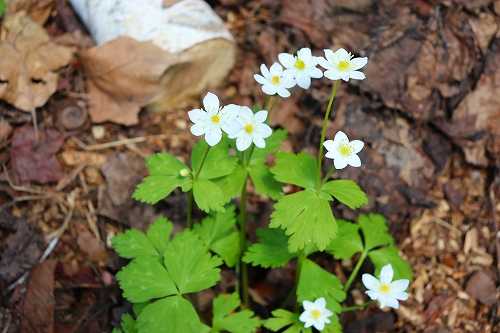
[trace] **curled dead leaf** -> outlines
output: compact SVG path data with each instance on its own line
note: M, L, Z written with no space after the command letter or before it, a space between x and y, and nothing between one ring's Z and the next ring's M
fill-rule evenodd
M40 106L44 105L57 88L58 75L55 71L69 63L72 57L72 50L68 48L53 43L43 28L22 12L6 18L0 32L0 87L0 98L20 109L29 112Z

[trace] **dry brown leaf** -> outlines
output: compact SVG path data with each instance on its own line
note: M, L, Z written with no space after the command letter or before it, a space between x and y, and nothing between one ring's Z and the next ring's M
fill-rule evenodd
M7 3L7 7L6 14L9 16L23 11L27 13L34 21L42 25L46 22L55 6L55 0L8 0Z
M150 42L140 42L128 37L121 37L99 47L95 47L83 52L81 56L88 78L87 84L90 102L89 109L93 122L113 121L121 124L130 125L137 124L139 110L144 106L159 92L160 88L159 82L165 70L173 61L170 55Z
M72 57L72 50L53 43L43 28L22 12L6 18L0 34L0 91L0 98L24 111L31 111L38 107L42 106L57 89L58 75L55 71L69 63Z

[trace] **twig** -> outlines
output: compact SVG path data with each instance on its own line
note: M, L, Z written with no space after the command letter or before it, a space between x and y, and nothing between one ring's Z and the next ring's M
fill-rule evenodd
M6 179L10 187L16 191L25 192L35 194L43 194L43 192L42 191L29 188L22 186L18 186L14 184L13 184L12 180L11 180L6 167L7 166L3 165L3 169L5 174Z
M144 137L128 138L122 139L115 141L100 144L88 145L84 143L80 140L76 138L73 138L77 143L80 147L82 149L86 151L93 151L106 149L131 144L144 142L150 139L157 138L162 139L168 136L165 134L159 134L161 135L142 136Z

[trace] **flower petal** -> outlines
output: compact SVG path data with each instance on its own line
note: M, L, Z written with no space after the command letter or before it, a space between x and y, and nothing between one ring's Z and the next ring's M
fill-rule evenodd
M399 308L399 303L395 298L391 298L387 297L388 298L384 299L384 305L392 308L397 309Z
M239 118L245 123L254 122L254 114L252 110L248 107L246 106L242 106L240 109L239 114Z
M290 96L291 94L286 88L282 87L278 87L277 91L278 95L284 98L286 98Z
M349 74L350 78L358 80L364 80L366 77L364 73L359 71L351 71ZM348 78L347 80L344 81L348 81Z
M271 75L280 75L283 71L283 67L278 63L276 62L270 67L270 71Z
M408 288L409 284L410 281L406 279L401 279L399 280L398 280L391 282L391 291L395 293L402 292L406 290Z
M354 140L349 143L353 150L353 153L358 153L362 150L364 146L364 142L360 140Z
M334 167L339 170L344 169L348 164L346 160L342 158L335 158L334 161Z
M265 84L262 86L262 90L265 94L270 95L275 95L277 93L277 89L276 86L269 84Z
M263 138L267 138L272 135L272 129L267 124L263 123L259 123L255 125L255 133L259 136Z
M409 295L407 292L401 292L397 293L393 294L393 295L397 300L406 301L408 299Z
M330 63L330 66L337 62L336 54L330 49L325 49L324 51L326 60Z
M308 76L300 76L296 78L296 81L299 86L304 89L309 89L309 88L311 84L311 78Z
M334 68L333 67L333 66L328 60L323 57L316 57L316 60L319 65L326 69Z
M341 48L336 51L335 52L335 56L337 61L347 60L348 62L350 59L350 55L348 51L343 48Z
M335 152L332 151L328 151L325 155L325 157L331 159L335 159L337 155L333 153Z
M293 67L295 63L296 60L294 56L290 54L286 53L280 53L278 56L278 58L280 62L284 67L289 68Z
M265 148L266 144L264 138L263 138L259 136L254 136L253 138L253 142L257 148Z
M368 58L366 57L360 57L356 58L353 58L350 62L352 67L350 68L353 70L357 70L363 67L367 64L368 60Z
M364 293L366 294L371 298L369 299L376 300L379 298L379 293L375 291L371 290L369 290Z
M255 115L255 120L260 123L262 123L266 121L268 115L268 111L264 110L260 110L262 111L258 111Z
M214 146L219 143L222 137L222 131L220 128L216 127L211 129L205 133L205 139L208 145L213 146Z
M383 266L380 273L380 282L383 283L388 284L392 282L394 272L392 266L393 265L388 264L384 266Z
M323 330L325 325L324 321L318 321L313 325L317 330L321 331Z
M200 123L192 125L190 130L192 134L196 136L200 136L204 134L206 129L204 124L198 124Z
M203 104L205 109L209 114L214 113L214 114L218 112L219 110L220 103L218 97L214 94L210 92L208 92L204 98L203 100Z
M304 300L302 304L304 309L307 310L312 310L310 309L314 308L315 304L314 303L310 301Z
M321 297L321 298L316 299L314 303L317 307L324 308L325 308L326 304L326 302L325 298Z
M248 135L241 135L237 137L236 142L236 146L238 151L244 151L249 148L252 142L252 137Z
M372 290L378 290L379 286L380 288L380 283L378 279L376 279L373 275L364 273L362 276L362 280L363 284L367 289Z
M260 84L265 84L269 82L263 77L264 76L258 74L254 74L254 79Z
M318 68L311 68L309 75L313 78L319 79L319 78L323 77L323 72Z
M338 131L335 135L333 140L336 145L341 144L348 144L349 142L348 136L342 131Z
M342 74L336 69L330 69L324 72L324 77L325 77L331 80L338 80L342 78Z
M352 154L348 159L347 163L351 166L354 167L360 167L361 165L361 160L358 155L354 154Z
M305 62L307 65L312 59L312 53L310 48L302 48L297 52L298 58L299 58Z
M266 79L270 79L271 75L266 65L265 64L261 64L260 69L262 74Z
M331 151L335 149L335 145L333 140L326 140L325 142L324 140L323 146L329 151Z
M196 123L203 121L205 121L208 117L207 113L204 111L200 109L194 109L188 112L188 116L191 122Z

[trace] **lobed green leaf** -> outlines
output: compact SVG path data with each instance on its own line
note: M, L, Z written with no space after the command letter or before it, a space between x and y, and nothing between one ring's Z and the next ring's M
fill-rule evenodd
M358 217L357 221L363 233L364 238L365 250L371 250L377 247L390 245L394 244L393 238L388 229L385 218L379 214L362 214Z
M267 228L265 229L257 229L256 233L259 239L257 243L252 244L247 250L243 258L244 262L249 263L255 266L260 266L266 268L284 267L290 260L296 256L294 253L290 253L287 248L288 242L288 238L281 229L271 229Z
M404 279L413 280L413 275L412 270L410 264L400 256L398 247L392 246L389 247L386 247L369 252L368 256L373 263L375 267L375 273L378 277L383 266L387 264L391 264L394 271L394 280L400 279Z
M161 256L165 251L170 238L171 233L173 229L173 225L167 218L161 217L155 220L150 226L147 231L146 235L150 242L154 247Z
M331 195L340 202L352 209L360 208L368 203L368 198L365 192L361 189L357 183L351 180L345 179L340 180L336 180L330 181L326 183L322 186L321 190Z
M160 262L160 258L148 256L149 257L138 257L131 262L119 272L116 276L125 298L132 303L139 303L148 301L152 299L173 295L178 293L177 289L170 275Z
M308 246L313 245L322 251L327 247L336 236L337 230L337 225L328 200L313 190L305 190L297 193L284 196L275 204L271 219L270 227L284 229L286 234L290 236L288 248L290 252L296 252L302 250Z
M117 235L112 238L112 246L119 256L124 258L131 259L138 257L145 256L157 256L159 255L155 248L148 238L145 234L135 229L130 229L121 234Z
M218 332L245 333L254 333L260 325L260 321L251 310L244 309L246 310L235 311L240 305L240 300L237 292L229 295L220 295L213 300L213 327L212 332Z
M220 143L213 147L211 147L199 173L198 178L203 179L213 179L222 177L231 174L236 166L237 162L237 157L229 155L229 146L227 140L222 140ZM197 173L201 165L205 152L209 145L204 140L200 140L193 148L191 158L191 162L194 175Z
M154 302L146 306L138 317L137 322L137 327L139 332L158 333L208 333L210 329L200 321L197 313L192 304L181 296L172 296Z
M359 225L343 220L337 220L338 230L337 236L330 244L327 248L328 252L338 259L344 260L351 258L355 254L363 251L364 247L359 232Z
M289 183L305 188L315 188L318 180L316 159L311 155L304 153L295 154L286 152L278 152L276 155L276 164L271 170L275 177L275 179L283 183Z
M219 185L214 182L210 180L202 179L196 179L193 183L193 193L194 199L199 208L205 212L216 211L220 212L224 210L224 205L227 201L227 199Z
M217 257L210 255L207 247L203 245L200 239L192 232L188 230L176 236L172 241L168 243L164 256L164 262L169 274L176 285L181 294L196 292L209 288L216 284L220 277L220 269L216 268L222 264L221 260Z
M286 330L282 333L310 333L312 332L311 328L305 328L303 323L299 321L299 315L284 309L277 309L272 312L273 317L267 319L264 323L264 327L274 332L276 332L286 328Z

